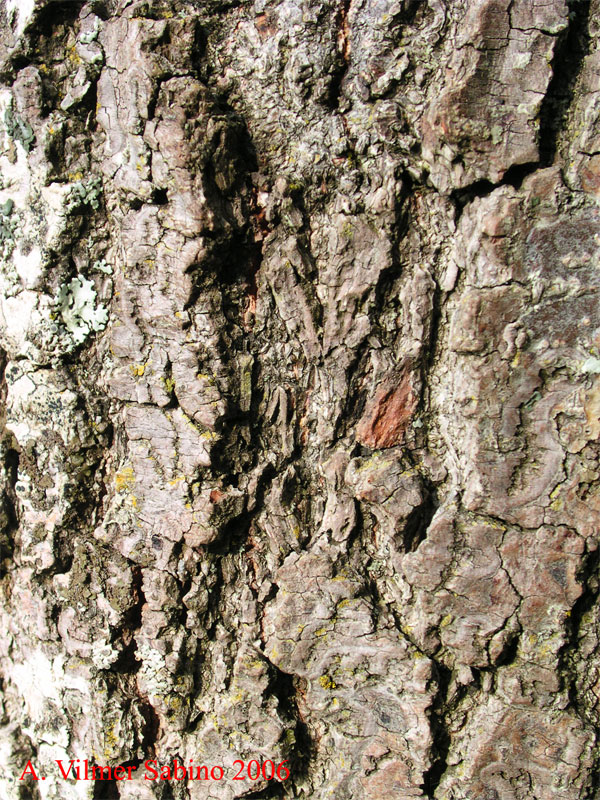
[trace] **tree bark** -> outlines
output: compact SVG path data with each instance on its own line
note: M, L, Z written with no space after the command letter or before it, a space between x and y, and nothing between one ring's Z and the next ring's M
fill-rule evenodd
M0 795L11 800L231 800L235 798L502 800L599 798L600 612L598 594L600 379L600 0L304 0L89 0L0 0L0 338L2 373L0 547L1 618ZM85 780L85 765L108 770Z

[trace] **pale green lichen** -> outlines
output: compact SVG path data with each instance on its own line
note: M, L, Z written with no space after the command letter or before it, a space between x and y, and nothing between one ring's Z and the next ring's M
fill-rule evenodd
M100 199L102 195L102 184L99 178L94 177L85 182L81 181L74 183L66 198L65 209L67 213L72 213L83 206L88 205L93 209L97 211L100 206Z
M113 268L109 265L107 263L105 259L100 259L95 261L92 265L92 270L102 272L109 275L113 273Z
M581 367L581 371L585 373L600 374L600 358L590 357L583 363Z
M14 140L21 143L26 153L29 153L35 140L35 136L32 127L26 122L22 120L15 114L11 108L7 108L4 115L4 121L7 134Z
M13 216L14 204L12 199L8 199L2 204L0 204L0 258L8 259L14 250L15 242L15 234L18 223L17 218Z
M93 29L85 33L80 33L78 40L83 44L89 44L97 40L100 29L100 23L97 17L94 20L94 25ZM92 60L98 60L98 56L96 58Z
M96 307L96 292L93 283L81 275L72 279L69 284L61 287L58 294L57 303L64 325L77 344L81 344L90 333L99 331L105 328L108 318L108 313L105 307Z

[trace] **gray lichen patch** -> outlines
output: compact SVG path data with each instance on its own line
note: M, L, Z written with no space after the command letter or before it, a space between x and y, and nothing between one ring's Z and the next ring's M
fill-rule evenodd
M65 199L65 209L67 213L72 213L85 206L89 206L94 210L98 210L100 206L100 200L102 196L102 184L100 179L96 177L92 177L87 181L77 181L72 185L68 194Z
M16 242L18 227L18 216L14 211L14 204L13 199L9 198L0 205L0 257L5 261L10 258L14 249Z
M57 298L57 308L60 313L64 325L76 344L81 344L91 333L103 330L106 326L108 319L108 312L105 307L97 305L97 294L95 290L93 281L88 280L81 275L70 280L68 284L62 286L59 290Z
M33 129L29 123L21 119L11 108L7 108L4 113L4 123L5 129L9 137L21 144L26 153L29 153L35 141L35 137Z

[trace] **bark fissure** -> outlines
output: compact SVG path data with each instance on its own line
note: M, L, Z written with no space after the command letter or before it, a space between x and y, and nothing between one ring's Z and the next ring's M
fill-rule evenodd
M332 73L330 80L328 96L328 104L331 109L336 110L339 108L343 82L349 68L350 54L350 29L348 21L348 16L352 0L342 0L336 16L336 22L338 27L337 42L337 63Z
M433 741L431 753L432 764L423 774L423 789L427 798L434 799L438 788L448 765L447 761L450 748L451 739L446 718L447 711L446 703L451 676L450 671L441 664L436 662L435 668L437 688L437 693L429 711Z
M540 160L541 166L550 166L555 163L568 112L574 99L576 86L584 60L590 49L590 39L589 28L591 0L572 0L568 2L569 20L566 30L560 34L555 47L552 63L552 78L549 84L540 109L540 121L539 140Z

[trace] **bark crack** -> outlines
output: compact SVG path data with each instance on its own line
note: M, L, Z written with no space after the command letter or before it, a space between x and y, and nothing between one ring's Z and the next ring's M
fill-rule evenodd
M560 139L563 132L568 113L575 96L576 85L584 60L590 49L589 21L591 0L568 0L569 16L568 27L560 34L555 46L552 64L552 77L541 106L539 116L540 122L538 144L540 155L540 165L545 167L553 165L557 158Z
M342 0L337 13L337 23L338 27L337 46L338 62L335 68L332 72L329 89L329 106L333 111L339 108L343 82L349 68L350 56L350 28L348 18L352 0Z

